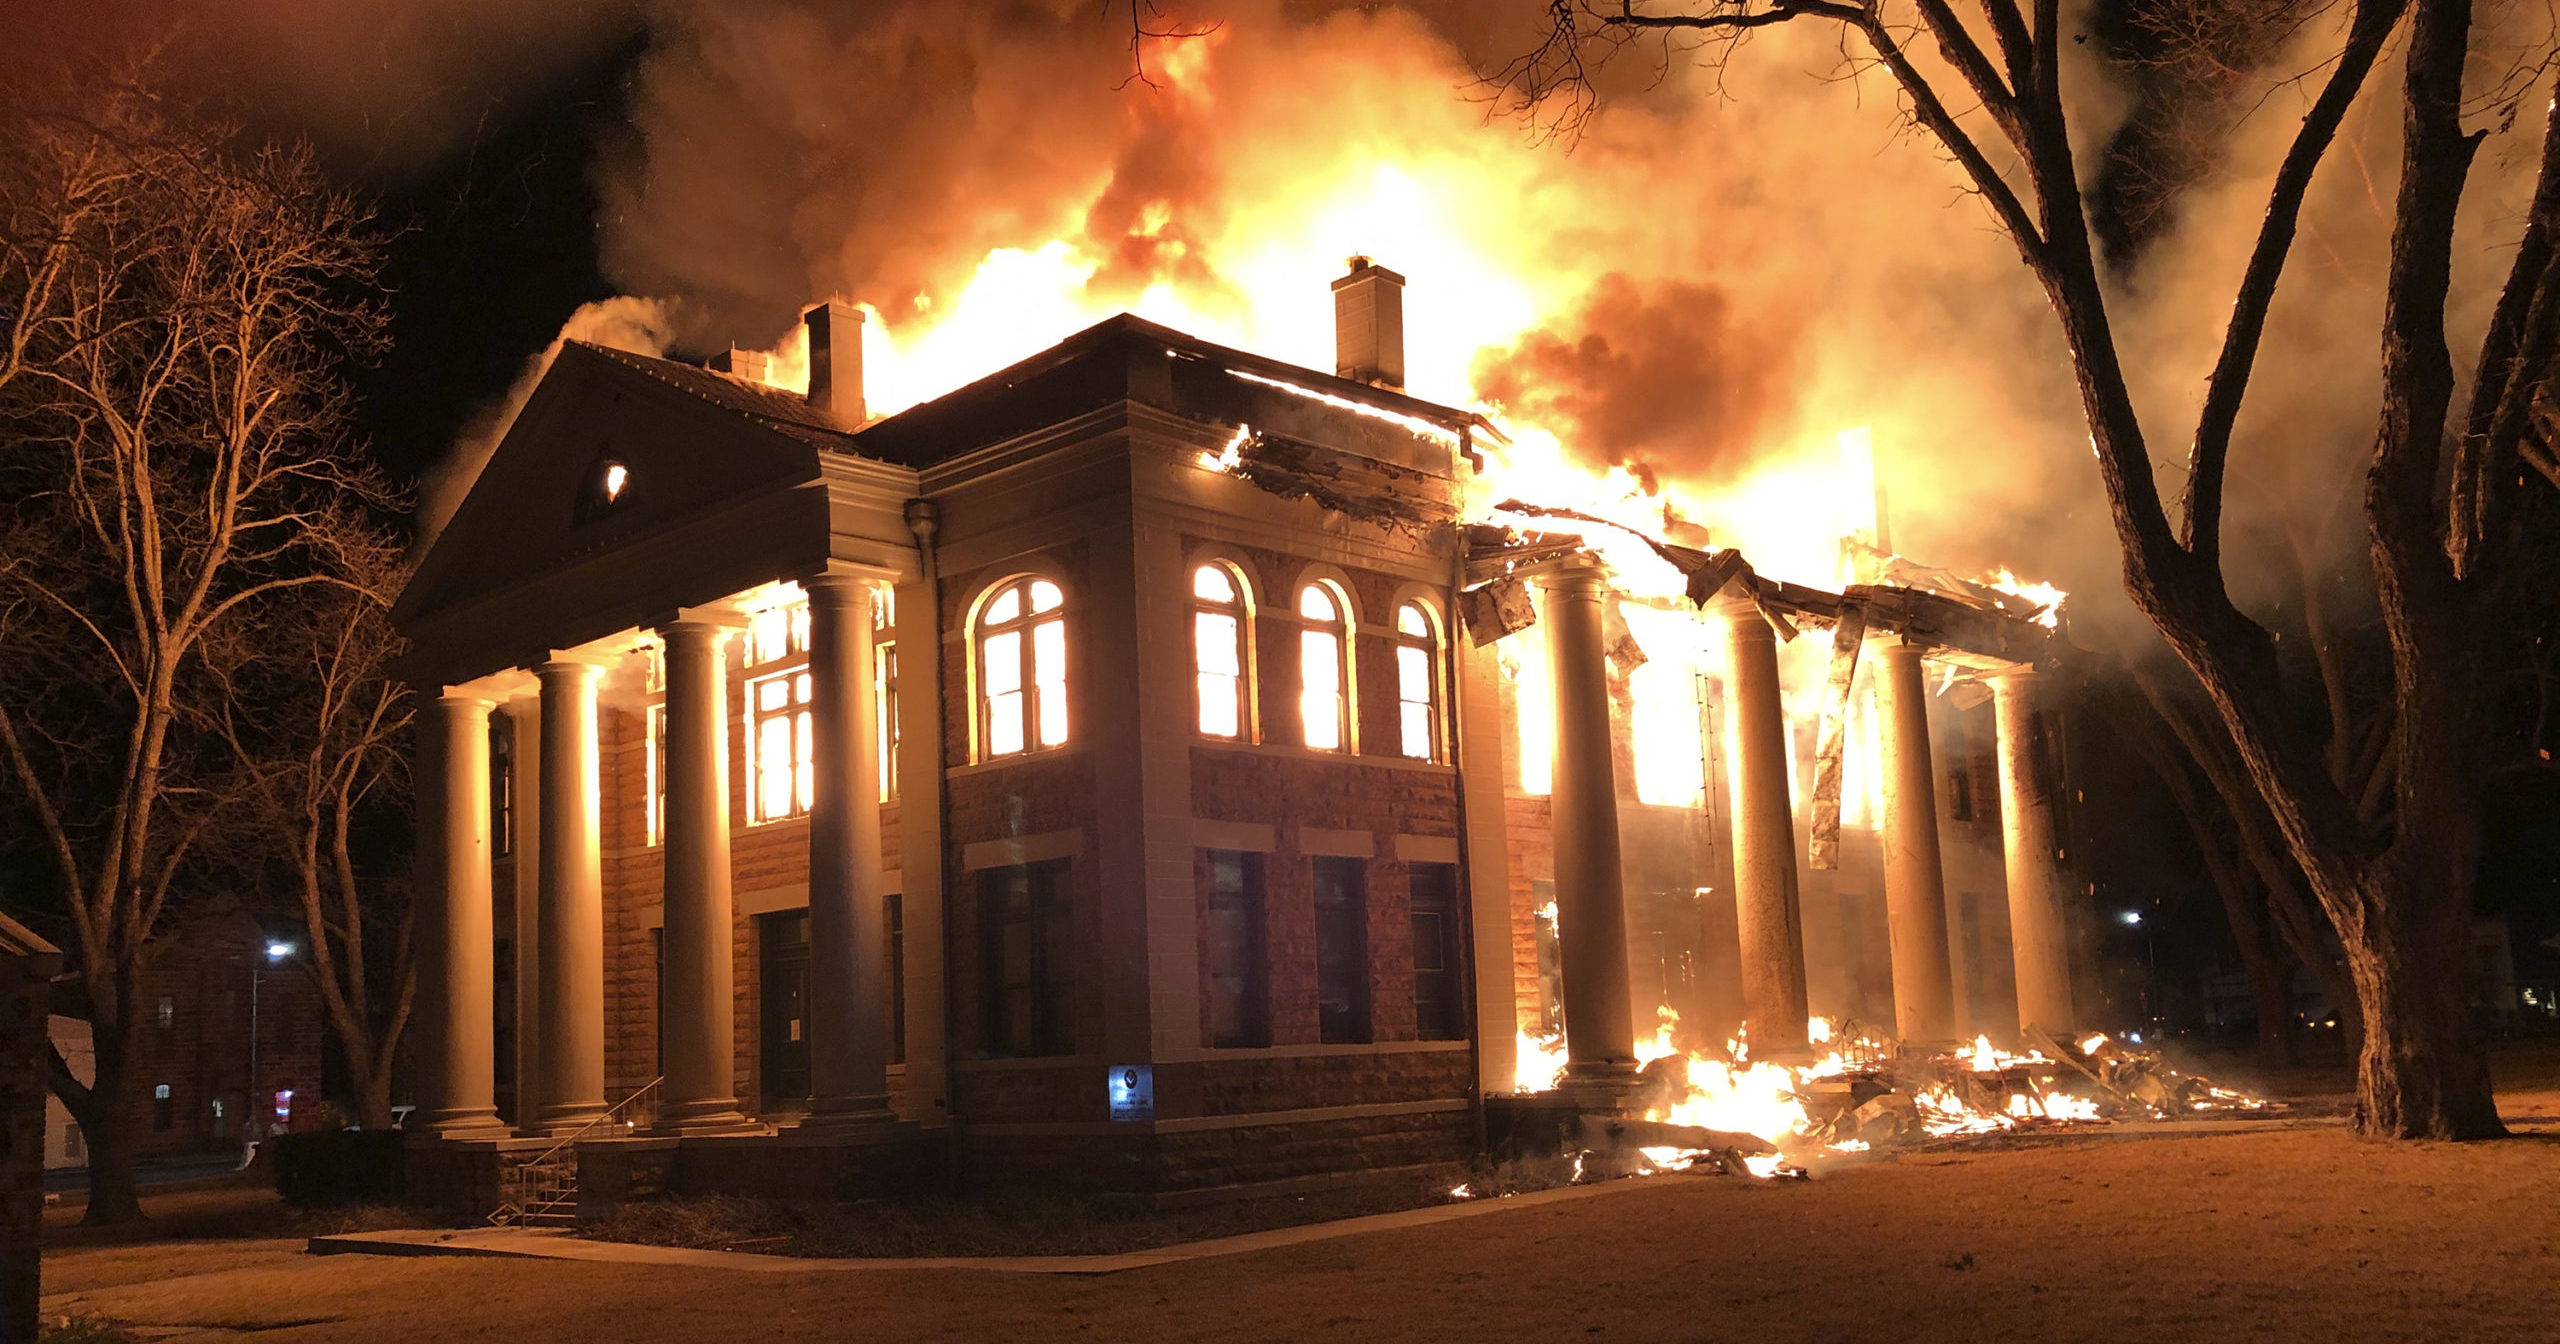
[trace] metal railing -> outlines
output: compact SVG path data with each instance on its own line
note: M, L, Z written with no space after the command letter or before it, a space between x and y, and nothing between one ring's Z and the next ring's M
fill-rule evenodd
M500 1226L522 1223L557 1212L563 1204L573 1204L577 1193L576 1144L620 1119L641 1100L652 1095L664 1080L661 1074L534 1156L501 1168L499 1205L487 1216L488 1224Z

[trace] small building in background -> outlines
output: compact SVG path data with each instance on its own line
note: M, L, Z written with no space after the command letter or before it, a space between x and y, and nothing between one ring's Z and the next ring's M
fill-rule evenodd
M134 1132L134 1151L143 1163L239 1151L247 1140L275 1132L319 1127L329 1122L323 1099L323 1053L329 1027L299 939L278 936L237 907L206 912L179 925L156 942L135 1000L142 1019L130 1070L143 1099ZM94 1033L75 991L56 1003L49 1034L75 1075L85 1081L94 1076ZM86 1168L89 1143L67 1108L48 1098L43 1163L50 1170Z
M48 1089L45 1099L44 1166L47 1171L86 1169L88 1159L86 1138L67 1106ZM84 1086L94 1083L95 1061L91 1024L82 1018L56 1013L48 1018L48 1033L52 1046L63 1058L73 1077Z

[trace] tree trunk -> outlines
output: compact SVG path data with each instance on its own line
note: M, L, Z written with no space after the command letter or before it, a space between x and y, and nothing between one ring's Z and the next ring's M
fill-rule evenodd
M376 1068L358 1058L351 1058L349 1068L355 1073L354 1090L360 1124L367 1130L386 1130L392 1127L394 1115L391 1097L391 1071L389 1067Z
M2369 1137L2462 1140L2500 1137L2506 1133L2497 1113L2484 1043L2472 1013L2469 993L2469 892L2466 886L2454 899L2444 899L2410 891L2365 893L2370 908L2388 912L2343 938L2363 1013L2363 1041L2358 1076L2357 1129Z
M132 1225L143 1221L136 1178L138 1098L128 1084L121 1061L110 1062L102 1050L96 1061L95 1083L77 1116L88 1151L88 1201L82 1222L91 1226Z

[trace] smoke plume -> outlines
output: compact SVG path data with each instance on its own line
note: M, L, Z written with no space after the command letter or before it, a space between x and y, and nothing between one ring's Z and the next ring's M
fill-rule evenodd
M503 396L474 415L466 424L448 457L421 481L414 551L422 556L452 517L566 341L581 340L651 357L665 354L673 329L666 304L653 300L619 297L580 306L544 350L530 358Z

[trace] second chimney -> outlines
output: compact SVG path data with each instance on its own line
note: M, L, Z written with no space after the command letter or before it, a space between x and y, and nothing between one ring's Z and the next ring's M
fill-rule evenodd
M1337 375L1400 393L1406 384L1401 295L1406 279L1397 272L1374 264L1369 257L1350 257L1348 274L1332 282L1337 330Z
M725 353L712 358L706 367L752 383L764 384L770 376L771 356L769 352L747 350L733 346Z
M854 427L866 420L863 369L862 335L865 319L862 311L840 296L808 308L803 315L808 351L808 402L813 406L831 413Z

